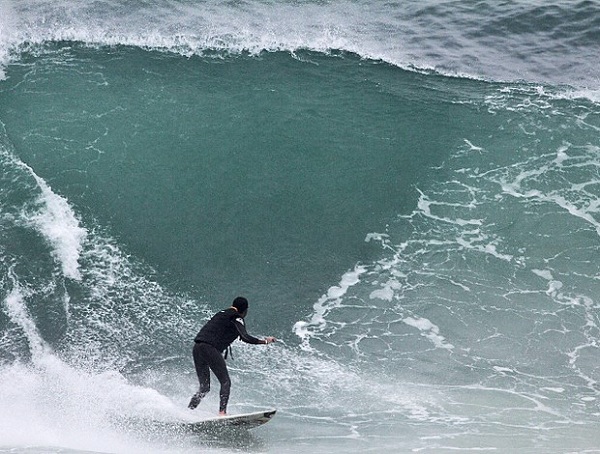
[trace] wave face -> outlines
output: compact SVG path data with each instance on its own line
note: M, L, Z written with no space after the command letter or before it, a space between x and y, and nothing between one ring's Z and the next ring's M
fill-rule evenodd
M382 3L356 2L116 2L26 1L0 4L0 294L0 450L50 452L238 452L240 448L268 452L296 452L300 443L312 452L453 452L460 450L563 453L595 449L599 444L599 311L600 159L597 54L599 6L593 2L548 5L447 2ZM278 407L278 418L252 436L213 438L162 430L148 420L192 419L185 405L197 386L191 358L191 341L203 322L241 293L250 299L249 332L281 339L267 348L235 344L231 412ZM194 414L208 417L217 410L216 389Z

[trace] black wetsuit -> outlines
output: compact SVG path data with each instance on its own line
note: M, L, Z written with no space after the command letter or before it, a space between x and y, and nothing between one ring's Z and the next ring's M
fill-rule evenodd
M220 412L226 412L229 397L231 384L223 353L238 336L245 342L252 344L265 344L265 341L249 335L246 330L243 319L235 308L228 308L217 313L205 324L195 338L195 344L193 350L194 363L200 385L199 390L192 398L188 407L192 409L197 406L210 389L210 371L211 369L221 384L220 395Z

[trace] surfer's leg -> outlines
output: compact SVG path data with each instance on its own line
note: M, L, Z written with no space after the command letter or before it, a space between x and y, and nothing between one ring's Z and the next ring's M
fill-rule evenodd
M210 390L210 372L208 363L205 356L206 348L206 344L196 343L193 350L193 355L195 367L199 382L199 390L191 399L187 408L194 409L198 406L202 399ZM207 346L211 348L213 347Z
M219 381L221 386L220 391L220 405L219 410L220 414L225 414L229 398L231 383L226 364L224 359L220 352L213 348L212 349L206 358L211 369Z
M220 403L219 412L225 415L230 393L231 383L227 368L224 360L221 367L218 371L213 370L219 381L221 386L220 391Z

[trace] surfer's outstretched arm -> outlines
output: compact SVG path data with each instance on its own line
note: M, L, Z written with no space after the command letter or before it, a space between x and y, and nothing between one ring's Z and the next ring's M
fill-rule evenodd
M269 336L264 339L259 339L249 334L246 329L243 319L240 317L235 319L234 320L234 324L242 340L243 341L250 344L267 344L277 341L274 337Z

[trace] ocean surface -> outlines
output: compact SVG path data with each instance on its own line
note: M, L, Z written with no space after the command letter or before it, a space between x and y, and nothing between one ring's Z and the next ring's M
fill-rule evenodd
M0 453L448 453L463 452L532 453L600 453L600 1L492 1L242 0L220 1L163 0L0 0ZM194 413L185 408L197 385L191 355L193 337L208 317L240 295L249 298L248 332L258 336L274 335L280 342L267 346L233 345L231 413L277 407L275 420L247 434L201 435L157 426L156 422L189 421L217 414L219 384Z

